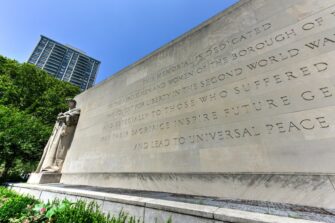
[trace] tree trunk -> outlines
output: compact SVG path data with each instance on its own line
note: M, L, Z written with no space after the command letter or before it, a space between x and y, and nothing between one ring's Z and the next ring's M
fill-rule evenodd
M11 157L12 158L8 158L5 162L4 169L1 175L0 180L0 184L6 183L8 176L9 170L13 167L14 161L15 160Z

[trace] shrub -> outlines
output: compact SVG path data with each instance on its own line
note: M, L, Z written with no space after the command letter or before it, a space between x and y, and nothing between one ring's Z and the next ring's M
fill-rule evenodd
M27 208L31 207L38 202L34 199L30 197L26 196L20 196L11 192L2 191L2 195L0 199L1 200L0 207L0 222L3 223L12 222L11 220L16 218L20 218L20 216L28 212Z
M58 223L79 222L84 223L136 223L141 221L137 220L133 217L130 217L122 211L117 217L112 217L109 215L106 216L103 214L101 212L98 205L94 202L87 203L83 201L79 201L68 205L68 202L66 208L63 208L55 213L56 219L55 217L55 222Z
M118 216L104 215L100 210L99 206L94 202L86 202L81 200L76 202L71 202L67 200L55 200L45 204L28 196L23 196L3 187L0 187L0 223L67 223L141 223L141 221L132 216L130 216L124 212L120 212ZM167 223L172 223L170 218Z
M14 196L18 195L17 194L11 190L8 190L8 189L4 187L0 187L0 198L6 198Z

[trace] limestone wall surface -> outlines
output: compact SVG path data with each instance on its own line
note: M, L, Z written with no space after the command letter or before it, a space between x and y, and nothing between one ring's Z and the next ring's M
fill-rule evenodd
M68 184L82 184L222 197L235 199L260 200L307 205L335 209L335 86L335 0L243 0L132 65L117 73L107 80L77 96L78 105L82 111L73 142L64 163L61 182Z

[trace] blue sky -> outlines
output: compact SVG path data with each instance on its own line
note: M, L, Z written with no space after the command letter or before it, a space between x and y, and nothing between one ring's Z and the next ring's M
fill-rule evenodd
M69 44L84 51L90 56L102 61L96 83L103 80L130 64L134 62L223 10L236 2L236 0L93 0L0 0L0 54L22 62L26 61L42 34L64 44Z

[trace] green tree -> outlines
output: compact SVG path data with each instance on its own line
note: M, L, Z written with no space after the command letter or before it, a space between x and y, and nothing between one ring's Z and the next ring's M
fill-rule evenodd
M66 98L70 98L81 92L79 88L69 83L57 79L34 65L26 63L18 63L17 61L6 58L0 55L0 174L3 181L7 177L9 172L16 163L20 163L20 169L22 164L35 164L40 158L42 151L51 131L56 117L58 113L67 110Z
M24 111L37 117L47 124L53 124L55 118L60 111L65 111L67 108L65 101L66 98L75 96L76 94L80 93L80 89L70 83L59 80L53 77L44 71L31 64L25 63L21 64L14 60L11 60L0 56L0 104L7 106L12 106L17 108L21 111Z
M31 115L21 112L16 109L3 106L0 106L0 163L3 163L4 168L0 177L1 181L5 181L7 179L9 170L13 167L16 161L26 162L30 162L38 160L41 155L41 150L47 141L49 135L52 127L46 125L38 119Z

